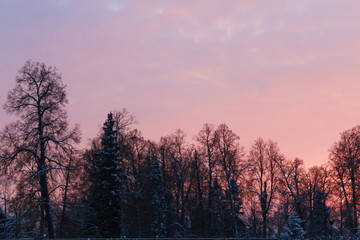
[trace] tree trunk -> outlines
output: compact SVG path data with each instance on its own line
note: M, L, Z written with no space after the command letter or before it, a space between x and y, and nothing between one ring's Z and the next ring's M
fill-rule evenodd
M237 225L236 215L235 208L235 203L233 194L230 183L229 176L228 178L228 188L230 196L231 208L231 212L233 223L235 237L238 238L239 236Z
M353 232L355 235L358 231L358 226L357 213L358 215L357 208L357 199L356 186L357 186L355 178L355 171L354 166L351 170L351 180L352 196L353 200L352 198L353 218Z
M262 233L262 237L265 238L267 237L267 215L266 211L263 211L262 216L263 214L262 218L263 216L263 226Z
M47 169L45 161L46 159L46 151L44 139L43 134L44 128L43 130L43 125L41 115L39 110L39 129L40 151L40 159L38 159L38 163L39 181L41 192L41 203L42 208L45 212L45 220L47 224L48 230L48 237L51 238L55 238L54 231L53 221L52 219L51 208L50 204L51 204L47 178ZM41 109L40 106L39 109ZM43 213L42 216L43 218Z
M260 202L261 202L262 214L262 218L263 222L262 227L263 227L262 232L262 237L265 238L266 238L267 232L267 215L268 211L267 206L268 201L267 188L267 183L265 180L264 185L264 189L262 190Z
M47 224L48 232L48 237L51 238L55 238L54 231L52 216L51 211L50 202L50 198L47 181L46 169L45 164L40 164L40 177L39 182L40 180L41 196L41 204L45 212L45 220Z
M63 200L63 206L60 223L60 231L57 233L61 235L58 237L64 237L64 233L65 231L64 227L65 225L67 202L67 198L70 181L70 175L72 158L70 158L70 162L69 165L66 170L66 180L64 193Z

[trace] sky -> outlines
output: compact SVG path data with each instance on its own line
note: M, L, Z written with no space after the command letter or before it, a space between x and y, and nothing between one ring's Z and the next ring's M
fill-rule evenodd
M335 141L339 140L340 133L359 124L360 112L360 0L268 0L197 0L151 0L53 0L0 0L0 103L4 105L8 92L14 88L17 71L30 59L57 67L65 83L69 101L67 108L70 124L79 123L82 131L82 146L86 146L87 140L96 136L109 111L125 108L136 116L138 122L136 126L146 139L158 140L180 128L186 131L189 143L205 123L221 124L225 123L240 136L240 143L248 150L258 137L275 140L286 157L303 159L307 167L324 164L328 159L329 149ZM0 128L17 119L0 109Z

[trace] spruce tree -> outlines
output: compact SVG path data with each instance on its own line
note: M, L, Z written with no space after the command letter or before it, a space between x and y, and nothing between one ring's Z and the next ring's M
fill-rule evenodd
M121 237L121 211L121 205L120 190L122 186L121 151L121 147L117 136L118 132L114 127L115 122L111 113L109 113L106 121L103 127L103 134L101 138L101 149L93 153L93 166L91 176L91 185L89 193L90 208L92 218L90 222L92 223L90 234L97 237Z
M216 176L211 190L212 191L210 195L211 197L210 201L212 202L212 208L208 210L211 212L211 217L212 218L208 219L210 228L208 233L210 237L224 237L225 235L225 224L226 226L225 220L227 216L227 214L225 210L226 206L225 202L224 201L224 195L222 187L219 182L218 178Z
M301 225L302 224L302 220L297 216L296 212L291 212L288 219L287 225L284 229L283 233L281 233L280 238L280 239L287 240L300 240L305 239L306 231L305 232Z
M6 216L1 207L0 208L0 239L5 238L6 238L6 225L7 221Z
M229 186L227 190L225 191L226 195L225 194L227 206L226 222L226 226L230 226L226 230L227 234L225 234L229 237L233 237L237 235L243 235L244 233L245 228L245 224L241 218L238 215L243 214L242 209L243 202L241 197L240 196L240 192L239 187L237 183L234 179L230 179ZM236 229L233 228L235 227Z
M320 190L316 190L314 194L314 205L312 211L311 209L310 218L309 234L312 236L319 236L326 237L330 235L334 232L334 229L332 225L333 223L331 219L331 210L326 204L327 195L322 191Z
M151 216L152 217L151 222L151 230L152 236L157 238L161 237L165 237L167 234L167 223L168 205L166 201L166 195L167 191L163 181L163 176L162 171L159 160L155 157L153 161L152 166L151 173L149 177L151 190L151 205L152 209Z

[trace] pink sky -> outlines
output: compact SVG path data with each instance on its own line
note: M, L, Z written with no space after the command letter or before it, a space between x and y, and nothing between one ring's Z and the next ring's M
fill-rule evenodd
M14 87L16 73L27 59L44 62L49 65L57 66L67 87L69 103L68 108L70 122L81 124L84 146L87 139L95 136L110 110L126 108L136 116L139 123L136 127L141 130L145 138L156 140L180 128L186 131L189 142L206 121L215 124L225 123L241 137L240 143L248 149L257 137L270 138L277 142L284 154L290 158L301 157L308 167L326 163L330 146L339 139L340 132L359 124L360 114L360 0L311 0L293 1L277 0L271 1L241 0L166 1L64 0L53 1L39 0L1 0L0 5L0 102L5 104L7 92ZM16 118L8 116L1 108L0 115L0 128Z

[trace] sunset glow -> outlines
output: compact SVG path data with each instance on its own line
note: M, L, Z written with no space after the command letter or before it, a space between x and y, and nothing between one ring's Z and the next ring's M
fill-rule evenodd
M88 139L96 136L109 111L124 108L135 115L139 123L136 127L142 132L145 138L155 140L172 133L179 128L185 130L189 143L205 123L221 124L225 123L241 137L240 142L247 151L258 137L275 140L284 154L290 158L300 157L308 167L327 163L330 146L339 139L339 133L359 124L360 114L360 1L322 0L289 1L275 0L268 3L253 0L241 1L230 0L224 1L130 1L112 0L100 1L68 0L48 1L2 0L0 4L0 103L5 104L7 94L15 85L15 78L18 70L29 59L57 67L65 83L69 101L67 108L70 122L81 124L82 146L86 146ZM0 127L4 126L15 118L0 110Z

